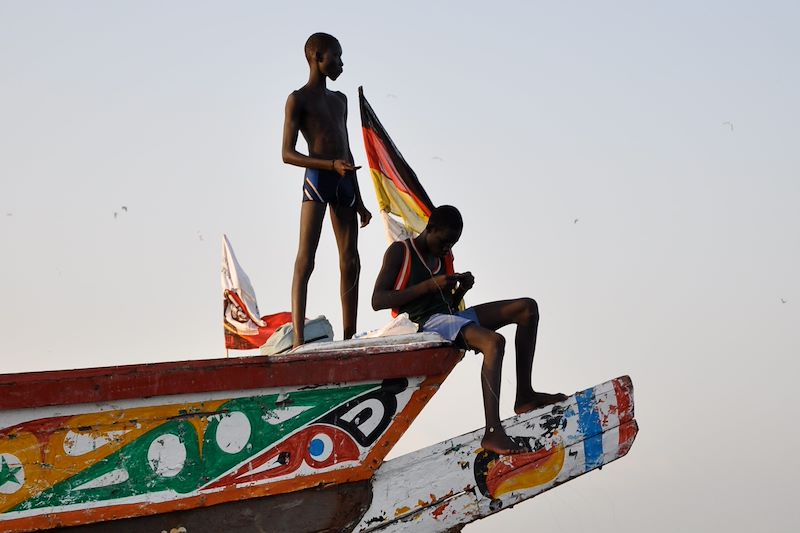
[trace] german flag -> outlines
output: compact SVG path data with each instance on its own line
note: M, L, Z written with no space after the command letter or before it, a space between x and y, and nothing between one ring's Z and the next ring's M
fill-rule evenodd
M381 213L390 242L412 238L419 234L424 230L434 206L413 170L403 157L388 134L363 94L363 87L359 87L359 102L365 148L371 175ZM449 275L455 272L452 250L444 257L445 269ZM463 300L459 305L460 310L465 308Z
M390 241L399 240L417 235L423 231L434 206L418 179L416 174L400 153L363 94L363 88L359 86L359 101L364 141L368 162L380 209L385 222Z

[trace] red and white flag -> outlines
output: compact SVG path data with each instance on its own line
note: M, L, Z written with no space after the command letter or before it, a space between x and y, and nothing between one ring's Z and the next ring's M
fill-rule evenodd
M291 321L291 312L282 312L270 315L260 316L255 292L249 278L240 265L236 258L227 236L223 234L221 280L223 292L223 303L225 348L230 349L247 350L256 349L263 345L277 328Z

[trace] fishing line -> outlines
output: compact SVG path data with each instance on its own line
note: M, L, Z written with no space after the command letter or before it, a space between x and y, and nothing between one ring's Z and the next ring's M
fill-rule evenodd
M487 376L482 364L481 375L482 379L485 380L489 390L492 395L499 404L499 394L494 389L490 380ZM452 299L452 295L449 302L438 283L435 283L441 298L447 307L450 315L454 315L453 308L451 307ZM418 257L429 273L431 279L435 278L433 272L417 249L412 237L411 242ZM479 351L471 347L461 332L459 334L467 350ZM494 427L489 429L494 432ZM441 259L439 259L441 265Z

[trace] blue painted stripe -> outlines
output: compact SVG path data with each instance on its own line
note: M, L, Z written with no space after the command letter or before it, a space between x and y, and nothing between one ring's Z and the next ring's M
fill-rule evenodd
M599 414L596 409L596 404L593 389L588 389L575 395L579 410L579 416L578 418L579 428L584 438L585 472L602 465L603 461L602 429L600 421Z

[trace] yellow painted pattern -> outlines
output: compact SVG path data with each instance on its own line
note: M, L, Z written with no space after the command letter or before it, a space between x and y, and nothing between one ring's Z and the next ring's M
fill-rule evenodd
M7 511L25 500L34 497L58 483L90 467L172 418L183 415L196 428L202 454L202 438L209 423L204 413L213 413L228 400L213 401L135 408L130 409L78 415L66 420L53 431L40 433L39 437L31 431L25 431L25 423L20 431L0 437L0 454L11 454L19 459L24 468L25 482L16 492L9 494L0 494L0 513Z
M49 480L53 475L53 470L42 465L38 441L34 435L29 433L24 433L9 441L5 439L0 440L0 454L10 454L18 458L24 467L25 482L16 492L9 494L0 494L0 511L1 513L49 487Z
M551 455L542 461L537 463L535 467L521 468L522 472L516 474L500 483L492 494L493 498L497 498L504 494L514 491L529 489L549 482L556 478L563 467L565 455L564 445L558 444Z

